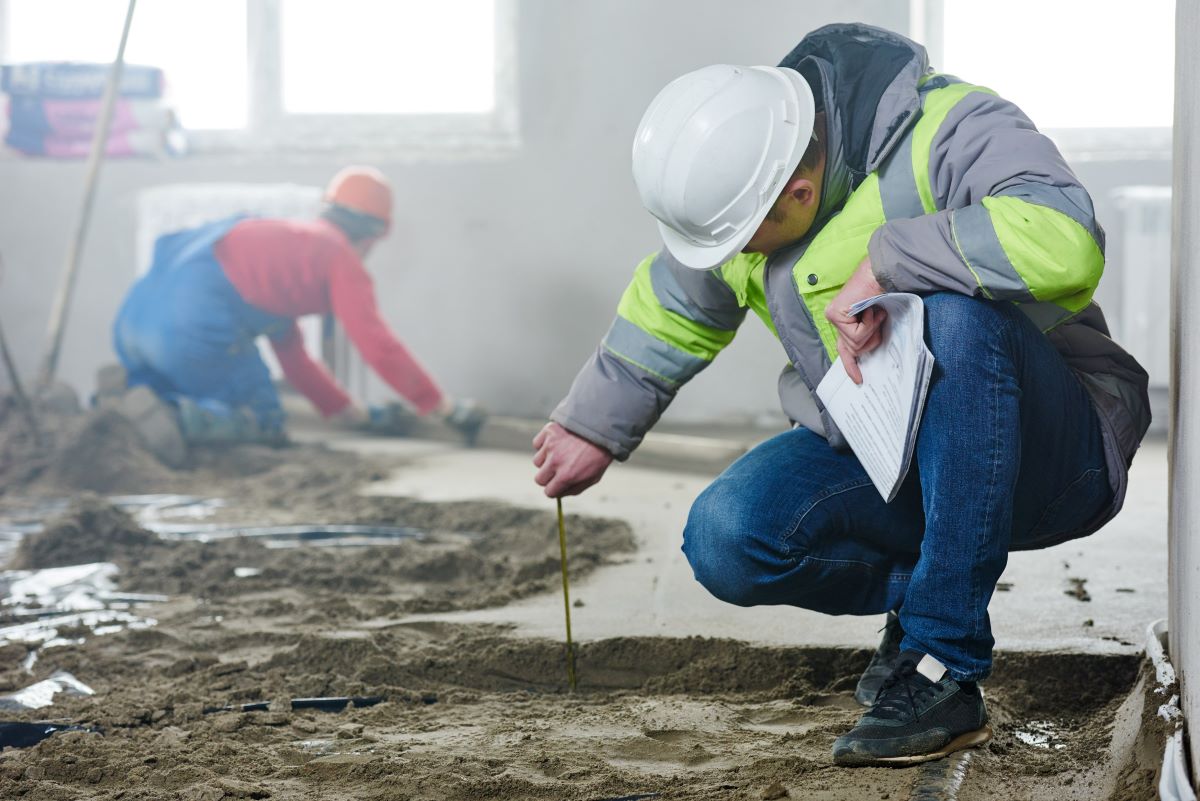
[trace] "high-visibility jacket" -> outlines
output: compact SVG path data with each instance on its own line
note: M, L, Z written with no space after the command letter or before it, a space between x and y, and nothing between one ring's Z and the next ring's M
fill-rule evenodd
M1054 146L1017 107L988 89L929 71L924 48L896 34L864 25L832 25L810 34L780 64L803 73L826 111L828 152L820 206L814 227L800 243L770 255L739 254L712 272L697 272L682 266L664 249L639 263L608 334L551 417L569 430L610 450L619 459L627 458L682 385L704 368L733 338L747 311L753 311L780 340L789 362L780 378L780 401L790 419L823 435L837 448L846 443L815 397L815 388L836 357L836 331L825 318L825 308L868 254L877 279L888 291L953 291L990 300L1016 302L1050 338L1088 389L1103 425L1116 513L1124 496L1128 466L1149 424L1146 372L1109 337L1102 313L1091 300L1104 267L1104 237L1087 194Z

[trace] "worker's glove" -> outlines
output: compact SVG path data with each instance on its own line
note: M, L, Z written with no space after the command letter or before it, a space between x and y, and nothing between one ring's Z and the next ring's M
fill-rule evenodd
M375 433L401 436L410 433L416 425L418 417L402 404L393 402L379 406L370 406L367 411L368 415L367 429Z
M480 431L486 422L488 415L485 409L477 401L470 399L457 399L444 419L446 424L460 433L468 446L474 446Z

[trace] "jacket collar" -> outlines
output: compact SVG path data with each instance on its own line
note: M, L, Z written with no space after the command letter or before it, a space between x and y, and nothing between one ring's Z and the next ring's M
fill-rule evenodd
M920 78L930 71L924 47L894 32L862 24L837 24L825 26L807 35L778 65L799 71L813 88L819 110L826 111L826 166L817 218L818 226L841 208L851 191L880 166L917 118L921 105L918 88Z

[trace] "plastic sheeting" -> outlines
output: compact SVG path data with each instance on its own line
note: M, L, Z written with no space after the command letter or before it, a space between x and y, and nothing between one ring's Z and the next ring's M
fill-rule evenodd
M0 613L11 622L0 627L0 643L17 642L37 645L23 665L27 670L33 667L42 649L82 642L79 638L59 637L60 630L86 628L94 635L103 635L129 628L147 628L156 624L156 620L134 611L136 605L166 601L166 596L117 592L114 579L118 569L113 563L102 562L30 571L0 571Z
M38 709L51 705L56 695L63 693L74 696L90 696L95 694L94 690L67 672L59 670L48 678L30 685L18 691L0 696L0 710L15 710Z

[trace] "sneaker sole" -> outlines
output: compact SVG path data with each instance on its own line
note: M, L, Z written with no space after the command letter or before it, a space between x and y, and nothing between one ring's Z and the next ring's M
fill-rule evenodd
M989 723L980 729L960 735L938 751L925 754L889 757L875 757L870 755L857 753L848 754L841 760L835 759L836 764L845 766L912 765L943 758L955 752L969 748L981 746L989 742L993 736L993 731Z

